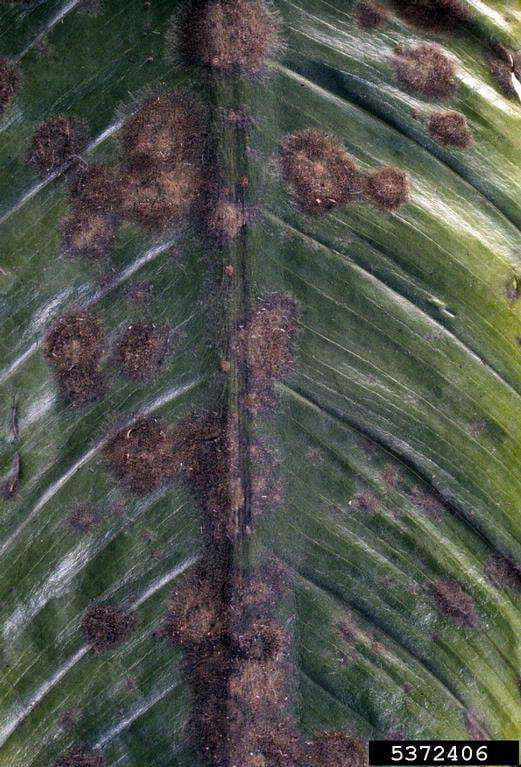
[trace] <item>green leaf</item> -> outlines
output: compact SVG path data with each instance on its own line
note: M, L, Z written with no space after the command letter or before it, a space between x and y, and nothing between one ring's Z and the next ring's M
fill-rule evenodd
M0 56L19 67L20 86L0 115L1 358L0 457L4 479L0 518L1 596L0 765L44 767L79 746L102 752L107 765L142 767L218 763L200 723L205 714L220 738L233 737L234 721L217 721L194 692L199 649L165 637L169 606L206 563L206 581L226 584L213 609L227 616L224 644L234 642L234 578L285 569L285 587L268 614L288 640L287 695L270 722L272 740L280 717L294 716L305 767L323 767L309 744L321 731L340 731L363 738L520 738L520 573L521 343L519 259L521 123L520 99L505 95L488 64L516 48L521 17L505 0L469 1L470 22L452 31L426 30L407 23L390 6L384 26L368 31L357 22L359 8L350 0L279 0L276 9L282 42L261 74L216 72L180 58L175 46L187 7L164 0L39 0L1 3ZM74 182L88 164L103 163L125 170L125 125L149 97L179 89L193 94L208 112L211 154L207 177L212 205L223 198L244 215L234 236L217 237L199 215L151 227L123 215L108 253L100 259L71 258L65 253L63 223L74 207ZM106 454L115 430L132 427L136 416L152 416L175 431L200 412L218 413L225 423L224 449L202 481L191 464L190 482L175 479L140 496L116 479ZM365 175L390 165L409 174L410 198L393 212L359 199L320 215L305 211L280 162L289 136L310 129L334 137ZM105 330L103 397L72 408L45 353L45 340L59 318L77 310L95 315ZM455 61L457 88L445 100L409 90L396 75L396 48L435 43ZM172 349L153 376L124 377L112 352L126 327L142 323L170 329ZM28 159L38 126L56 117L75 118L87 139L67 162L40 173ZM97 653L85 633L85 616L95 605L114 605L132 615L133 627L124 641ZM429 116L441 109L464 114L474 140L465 150L440 144L428 130ZM289 322L264 336L251 318L282 297L296 309L298 329L293 338ZM235 668L217 668L232 705ZM225 493L212 529L209 513L213 493ZM195 705L195 743L187 734ZM260 682L253 691L269 699Z

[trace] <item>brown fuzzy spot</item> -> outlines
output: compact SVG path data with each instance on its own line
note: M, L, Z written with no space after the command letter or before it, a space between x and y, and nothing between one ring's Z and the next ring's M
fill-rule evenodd
M486 573L490 580L499 588L507 588L519 591L521 590L521 566L517 564L510 557L496 556L492 556L489 560L486 566Z
M369 514L374 514L379 510L380 506L380 500L377 495L371 492L365 492L356 496L354 500L354 504L356 508L361 510Z
M392 60L399 81L412 91L430 98L448 98L455 93L457 86L457 81L456 77L457 69L455 62L446 55L442 49L434 45L426 44L420 44L414 47L396 46Z
M356 7L355 11L357 24L362 29L368 31L373 31L382 28L389 19L389 13L384 7L370 0L362 0Z
M279 24L276 16L262 0L223 0L215 2L207 2L193 8L182 22L180 44L181 52L189 62L196 63L227 73L238 72L249 76L256 75L265 68L269 58L277 53L280 47L279 32Z
M474 600L467 594L459 583L455 581L438 579L432 583L432 590L439 612L450 618L458 626L476 627L479 621L475 606Z
M216 638L222 634L223 628L223 616L219 613L220 591L223 587L218 578L208 577L208 572L200 567L195 575L186 583L176 587L171 593L169 601L168 624L168 635L176 642L184 645L197 644Z
M434 31L449 31L457 29L469 21L468 6L461 0L392 0L399 16L407 22L423 29Z
M144 380L154 377L160 372L169 348L169 336L167 328L154 325L135 324L127 327L118 340L114 360L124 375L132 379Z
M388 466L382 473L382 478L384 482L388 488L393 489L397 488L400 482L401 477L400 473L397 469L392 466Z
M401 169L389 166L376 171L370 174L366 181L364 189L364 198L371 203L380 209L385 211L392 212L397 210L409 201L410 197L410 182L408 174Z
M141 495L156 489L175 475L173 449L171 436L168 429L162 425L158 419L151 417L144 417L139 419L129 426L116 433L108 443L104 451L105 457L109 463L111 469L120 482L134 492Z
M5 58L0 58L0 114L4 111L18 91L20 83L20 74L18 66L14 63Z
M123 179L122 174L118 168L104 164L92 164L79 171L71 187L71 192L74 204L80 208L87 209L89 213L96 213L102 216L119 213L123 202Z
M91 213L86 209L75 209L62 221L61 228L65 252L72 257L78 257L90 259L99 259L105 257L116 235L117 228L114 216Z
M83 365L78 365L66 370L59 371L57 376L62 396L68 404L74 407L79 407L85 404L97 401L102 397L105 392L105 383L103 375L96 364L87 364Z
M228 687L231 697L236 700L239 705L244 705L256 712L275 710L287 704L289 699L286 668L281 664L275 661L235 660L232 665L232 669L228 681Z
M76 727L81 717L81 710L77 708L71 708L65 710L60 718L60 724L63 729L68 732L72 732Z
M47 335L44 341L44 349L47 359L61 371L67 371L78 366L92 365L96 362L102 350L104 338L103 328L97 318L87 313L79 312L78 313L65 315L58 319Z
M472 132L468 125L467 118L462 113L451 111L445 112L436 112L431 115L428 122L429 133L434 140L443 145L460 149L468 149L474 142Z
M272 408L274 396L273 385L275 381L285 379L292 370L294 362L294 343L297 331L297 308L294 300L281 294L272 294L260 300L244 325L240 328L235 347L238 357L245 362L248 368L250 388L248 398L249 407L252 412L262 412Z
M438 520L442 518L445 508L441 501L432 494L419 487L414 486L411 491L412 502L416 507L430 516Z
M101 653L120 644L129 638L135 625L135 617L119 608L111 606L98 606L89 611L84 617L82 623L82 628L85 638L92 646L92 650L96 653Z
M163 167L167 165L178 166L184 163L203 165L206 148L207 132L207 118L201 105L194 99L183 93L172 91L146 101L136 114L129 119L124 128L123 135L123 143L126 155L131 166L141 169L149 170L150 166Z
M245 214L243 206L237 203L224 200L220 200L210 214L208 222L210 232L221 239L228 240L235 239L239 234L241 230L248 222L248 218Z
M345 732L327 731L316 736L314 740L306 744L306 767L361 767L366 767L368 763L367 747L362 739L350 737Z
M29 162L34 165L41 175L45 175L56 169L75 158L83 148L85 141L79 122L76 118L57 117L40 125L33 136L31 149L29 155Z
M95 751L83 748L75 749L62 753L55 762L55 767L103 767L104 763L103 755L99 751Z
M0 496L7 500L15 496L18 490L21 471L21 458L18 452L13 457L11 468L0 487Z
M231 764L243 767L301 767L303 757L301 741L294 721L286 717L274 715L247 721L243 731L234 732L230 747Z
M97 509L87 504L82 504L68 517L68 522L71 527L82 534L90 534L101 522L101 517Z
M521 82L521 51L516 51L508 50L502 46L498 46L487 55L487 61L489 68L501 91L506 97L510 98L519 99L519 95L513 83L513 77L516 77L519 82Z
M301 131L293 134L287 138L282 147L282 167L285 179L292 187L299 206L308 214L325 214L338 207L347 205L360 197L362 184L361 175L354 161L334 137L315 131Z
M143 173L135 173L127 176L122 186L123 202L121 210L124 217L130 220L152 228L163 228L169 225L179 224L183 220L187 218L194 208L202 206L206 199L205 178L201 168L189 163L180 163L177 165Z
M288 650L288 635L281 626L271 619L259 619L254 621L244 630L238 630L233 637L238 655L248 660L265 661L280 661Z

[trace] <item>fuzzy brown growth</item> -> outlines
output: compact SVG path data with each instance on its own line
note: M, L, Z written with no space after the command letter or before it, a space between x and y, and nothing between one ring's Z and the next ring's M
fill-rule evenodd
M225 240L231 240L236 238L242 229L248 222L248 218L244 211L243 206L237 203L221 199L210 213L208 223L210 232L218 238Z
M87 504L82 504L72 513L68 519L68 522L71 527L82 534L90 534L95 528L99 526L101 519L100 515L97 509Z
M486 574L495 585L500 588L508 588L517 591L521 591L521 566L517 564L509 557L492 557L488 562L486 568Z
M189 62L196 63L226 73L239 73L250 76L255 75L264 70L270 57L276 54L280 47L279 26L277 18L268 6L261 0L223 0L216 2L207 2L193 7L192 12L186 16L181 25L180 45L181 53Z
M123 145L128 162L132 167L149 170L151 166L163 168L167 165L174 166L184 163L195 163L202 166L205 157L207 136L207 118L201 105L187 94L172 91L146 101L136 114L126 123L123 133Z
M135 324L129 326L124 330L117 343L114 360L124 375L132 379L144 380L155 377L160 372L169 348L169 336L167 328L154 325Z
M455 62L445 54L443 50L435 45L425 44L420 44L413 47L408 47L401 45L395 48L392 60L398 80L413 92L431 98L447 98L453 95L457 88L457 68Z
M103 767L105 762L102 754L98 751L80 748L81 749L75 749L62 753L55 762L55 767Z
M436 112L431 115L428 122L429 133L434 140L443 145L460 149L469 149L473 144L473 135L468 125L467 118L462 113L451 111L445 112Z
M174 589L171 593L169 602L168 623L168 628L167 632L174 642L187 646L214 640L223 634L223 617L219 610L222 594L223 585L219 578L217 569L217 578L211 578L206 570L199 569L190 580Z
M109 606L98 606L89 611L84 617L82 624L82 628L85 638L92 646L92 652L99 653L109 650L127 640L130 636L135 625L134 616L117 607Z
M389 166L375 171L368 176L364 186L364 198L369 202L381 210L389 212L393 212L397 210L410 200L410 182L409 175L401 169Z
M499 46L487 55L487 61L490 71L501 91L508 98L520 99L519 90L516 90L513 80L514 76L521 85L521 51L511 51L501 46Z
M249 660L262 661L281 661L288 649L288 635L277 622L270 618L256 620L242 630L238 630L233 636L237 654L241 657Z
M272 294L260 300L244 325L240 329L236 343L236 349L239 359L244 361L248 369L249 379L248 406L252 412L261 412L269 410L273 406L274 392L273 388L275 381L284 379L291 373L294 362L294 345L298 327L297 322L297 308L294 300L282 294Z
M123 184L123 202L121 210L124 217L131 221L153 228L163 228L171 224L177 224L186 219L194 209L203 205L206 198L206 191L205 179L201 168L188 163L180 163L174 167L166 167L158 170L129 174Z
M387 10L377 3L371 2L371 0L362 0L356 7L355 11L357 24L362 29L368 31L373 31L382 28L389 19L389 14Z
M47 359L54 365L62 370L69 370L75 366L91 364L95 362L102 351L104 335L100 322L92 314L80 313L64 315L56 322L47 335L44 342L44 348Z
M79 171L71 187L71 193L74 205L80 209L90 214L95 213L102 216L120 213L123 201L122 194L122 187L123 179L121 171L116 167L103 164L92 164Z
M92 213L84 209L75 209L62 221L61 228L65 252L72 257L77 257L89 259L100 259L106 256L111 245L116 235L117 227L114 216Z
M5 58L0 58L0 114L5 110L18 91L20 83L20 74L17 65Z
M367 750L365 742L358 738L349 737L345 732L327 731L318 735L314 740L307 744L305 767L359 767L366 767L368 760Z
M459 583L455 581L438 579L432 583L432 590L438 610L444 615L450 618L457 626L476 627L479 621L475 606L474 600L467 594Z
M31 149L29 155L29 161L41 175L45 175L57 169L66 163L77 157L84 147L84 136L79 122L74 118L59 117L50 120L40 125L33 136Z
M144 495L158 488L165 482L173 478L176 474L176 463L174 459L172 439L168 428L163 425L158 419L151 417L139 419L129 426L116 433L108 443L104 451L104 455L108 462L112 471L122 484L138 495Z
M393 0L394 7L401 18L414 26L433 31L453 31L458 29L469 21L469 14L467 5L461 0Z
M65 401L73 407L80 407L89 403L92 403L102 398L105 391L105 382L103 374L99 369L96 363L91 364L79 365L73 367L68 370L59 371L57 377L61 393Z
M334 137L315 131L304 131L293 134L287 138L282 148L282 167L285 179L293 189L299 207L307 213L318 215L327 213L341 206L347 205L360 197L362 177L354 161Z

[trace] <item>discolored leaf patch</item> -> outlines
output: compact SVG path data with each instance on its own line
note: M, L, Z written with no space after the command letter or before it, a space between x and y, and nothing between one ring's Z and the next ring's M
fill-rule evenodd
M358 3L355 10L355 16L358 26L365 31L374 31L382 28L389 19L389 14L386 8L370 0L364 0Z
M359 198L362 187L362 177L354 161L334 137L315 131L301 131L288 137L282 146L282 167L285 180L292 188L299 206L306 213L318 215L327 213L341 206L348 205Z
M117 607L109 606L98 606L89 611L84 617L82 624L82 630L86 639L92 646L92 651L97 654L103 653L128 640L135 625L135 620L134 616Z
M433 139L442 145L459 149L468 149L474 144L473 135L470 129L465 115L458 112L450 111L445 112L436 112L431 115L428 122L428 129L430 134Z
M202 104L188 93L171 91L148 100L139 109L126 123L123 130L123 147L130 167L148 170L153 166L164 167L168 165L176 166L185 162L200 164L204 162L207 144L208 118Z
M392 0L397 13L404 21L420 28L432 31L454 31L459 29L467 23L470 19L468 7L462 0Z
M174 588L170 595L167 622L167 634L174 642L187 646L213 640L221 636L224 630L222 613L218 610L222 597L223 582L219 575L219 566L215 568L214 577L210 576L208 570L203 566L198 568L195 574L185 583Z
M74 207L85 213L95 213L102 216L110 214L117 214L121 211L122 203L122 174L119 168L105 164L95 163L79 169L71 185L71 193Z
M162 326L138 324L134 324L127 327L123 332L117 342L114 357L114 362L126 377L137 380L144 380L155 377L160 372L169 350L169 333L168 328Z
M381 210L388 212L394 212L410 201L410 190L411 188L409 176L406 172L398 168L389 166L382 168L371 173L367 178L364 185L364 199L374 205Z
M72 529L82 534L90 534L93 530L101 524L101 516L96 508L88 504L80 504L69 517L67 521Z
M478 625L479 621L474 601L464 590L460 583L455 581L438 579L432 583L432 590L435 600L436 605L440 613L448 617L455 625L474 628Z
M58 117L39 125L33 136L32 143L28 159L29 163L33 165L41 175L45 175L55 170L75 158L82 150L85 144L85 139L81 125L76 118Z
M227 73L238 73L250 76L257 74L264 70L269 59L277 53L280 48L279 27L278 19L271 9L261 0L222 0L217 2L193 3L181 22L179 30L179 50L183 58L190 63L197 63L212 69Z
M507 588L517 591L521 591L521 566L509 557L496 556L490 558L486 567L486 573L490 580L499 588L503 589Z
M226 200L220 200L209 214L208 224L210 233L219 239L224 240L233 240L238 236L242 229L248 222L248 216L245 212L243 206L237 203Z
M507 49L502 46L497 46L494 50L489 53L486 58L490 71L502 93L508 98L519 99L519 90L516 90L513 78L516 78L521 88L521 51L512 51Z
M79 207L79 209L75 209L62 221L61 230L65 253L70 256L96 260L106 257L117 233L117 224L114 217L92 212Z
M274 383L287 377L291 372L294 362L294 344L298 328L297 321L298 311L294 300L282 294L273 293L258 301L250 316L240 329L235 346L238 358L244 361L248 369L249 379L248 405L252 413L269 411L273 407L274 399Z
M18 91L20 84L20 73L17 65L6 58L0 58L0 114L6 109Z
M345 732L328 731L318 734L315 739L307 744L305 763L306 767L347 767L366 767L368 763L367 747L362 739L350 737Z
M420 44L416 46L399 45L395 48L392 58L392 62L399 82L415 93L431 98L448 98L456 93L457 85L457 68L455 62L445 54L443 50L437 46L429 44Z
M47 335L44 342L44 348L47 359L54 365L60 369L69 369L75 366L90 364L96 361L102 350L104 339L104 333L101 325L97 318L87 313L79 312L78 313L65 315L58 319Z
M105 763L103 756L101 752L82 748L78 749L75 749L62 753L55 762L55 767L102 767Z
M146 494L158 488L173 477L176 473L176 464L174 460L172 439L168 428L157 419L152 417L139 419L129 426L116 433L109 441L104 450L104 454L114 475L124 486L139 495Z

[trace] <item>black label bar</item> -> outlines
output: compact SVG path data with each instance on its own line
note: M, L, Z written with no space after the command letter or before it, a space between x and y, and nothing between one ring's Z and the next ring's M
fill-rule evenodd
M486 765L518 767L519 763L519 740L475 741L451 740L383 741L369 741L369 765L422 765L434 767L444 765Z

